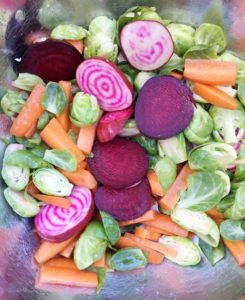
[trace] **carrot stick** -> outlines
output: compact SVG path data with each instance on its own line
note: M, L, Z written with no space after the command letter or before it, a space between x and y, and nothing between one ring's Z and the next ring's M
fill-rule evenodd
M70 123L69 112L70 104L72 97L71 86L71 82L67 81L59 81L59 85L64 91L68 100L68 102L64 110L57 118L58 121L66 132L68 131L70 127Z
M183 80L183 74L182 73L178 73L178 72L173 71L168 75L170 75L176 78L181 80L182 78Z
M179 200L181 191L186 189L187 187L187 178L196 171L191 170L187 162L185 165L177 176L176 180L175 181L169 189L165 196L164 196L160 199L158 203L160 207L166 210L173 210Z
M151 249L146 247L127 237L123 236L124 237L120 237L116 245L119 248L123 248L136 247L142 250L147 256L149 263L154 264L161 264L164 258L164 256L163 254Z
M188 231L184 229L171 220L171 219L169 216L158 213L155 213L155 219L151 221L147 221L143 223L147 225L148 225L164 230L173 234L174 235L182 236L183 237L187 237L188 235Z
M44 266L54 267L59 268L76 269L78 269L75 264L73 259L57 257L58 258L53 258L45 263L44 262Z
M59 169L60 172L72 183L78 186L85 187L92 189L96 187L97 183L97 182L92 174L87 170L81 169L74 172L67 172Z
M27 131L24 135L25 138L28 139L32 137L36 131L37 129L37 123L36 123L32 125Z
M65 241L60 243L56 243L45 241L42 242L40 246L36 252L34 256L36 260L39 264L41 264L56 256L58 254L69 245L72 241L77 239L77 235Z
M83 52L84 45L82 40L63 40L66 42L70 44L75 48L82 54Z
M244 266L245 264L245 241L230 241L223 238L224 243L225 245L228 249L234 258L240 266Z
M79 164L82 160L86 159L85 158L84 154L80 151L74 143L69 137L68 135L57 120L56 118L53 118L48 124L41 132L40 135L43 141L50 147L54 149L67 150L73 153L76 157Z
M146 225L143 227L149 231L161 234L162 235L167 235L169 236L174 235L174 234L165 230L154 227L152 226Z
M135 230L135 235L141 238L148 239L154 241L158 241L161 235L161 234L147 229L142 227L137 227Z
M164 192L159 180L158 176L157 175L154 170L149 170L147 174L147 177L149 181L151 189L152 194L159 196L161 196L161 198L164 194Z
M13 135L17 137L23 137L30 128L35 124L36 124L39 118L42 114L43 113L42 102L42 98L45 88L42 84L37 84L34 88L29 97L25 103L19 114L14 121L10 129L11 136L12 135Z
M33 197L40 201L63 208L68 209L71 205L71 203L69 199L61 197L55 196L46 195L42 194L33 194Z
M103 258L101 258L97 261L92 264L93 267L105 267L106 261L106 255L105 254L101 257Z
M211 86L206 85L199 83L195 83L194 86L193 91L197 94L203 98L208 102L219 107L234 110L238 108L239 104L237 100L218 88Z
M121 227L126 226L133 224L142 223L147 221L154 220L155 218L155 216L156 212L152 210L149 210L140 217L139 218L127 221L123 221L119 222L119 226Z
M39 281L40 283L59 284L71 286L88 287L96 287L98 284L97 275L95 272L81 271L73 269L63 268L48 266L43 265L40 270Z
M31 195L37 194L40 193L40 192L37 187L36 187L32 181L30 181L27 186L27 193L29 193Z
M96 132L97 124L93 124L93 125L84 128L80 128L77 143L77 147L86 154L90 154L91 153L94 142L96 136Z
M156 251L168 256L175 257L177 256L177 251L169 247L166 247L166 246L159 243L154 242L149 240L140 238L133 234L126 232L125 235L125 237L127 237L131 239L137 243L141 245Z
M212 218L225 219L225 217L223 213L219 212L216 208L214 208L210 209L210 210L206 212L208 216L210 216Z
M73 240L73 241L69 243L71 244L68 244L66 248L65 248L60 252L60 256L61 255L64 257L69 258L71 257L76 244L77 240Z
M193 81L202 83L210 85L223 85L232 86L235 84L236 80L238 67L236 63L213 60L193 59L186 59L185 62L184 76L185 78Z

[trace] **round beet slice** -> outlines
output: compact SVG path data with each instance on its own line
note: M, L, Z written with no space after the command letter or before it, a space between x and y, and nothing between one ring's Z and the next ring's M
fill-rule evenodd
M110 214L115 218L120 221L124 221L134 219L139 217L142 215L150 208L152 196L151 193L150 185L147 178L144 178L140 183L130 188L122 189L113 189L108 187L102 186L98 188L95 194L95 204L98 209L106 212Z
M113 140L107 143L101 143L97 142L92 150L94 157L89 159L89 164L91 171L97 180L103 184L112 188L121 188L128 187L140 181L145 175L147 171L148 167L148 158L144 148L137 143L126 139L117 137Z
M161 75L152 78L147 81L141 90L138 97L135 110L135 118L137 126L141 133L151 138L158 139L166 139L175 136L184 130L188 126L192 119L193 115L193 103L192 105L193 98L191 90L180 80L170 76Z
M82 58L81 54L72 46L67 43L59 41L53 40L47 40L47 41L36 43L29 47L26 51L18 67L18 72L21 73L25 73L25 72L37 75L39 76L46 82L52 81L57 82L61 80L69 81L75 78L76 69L81 62Z

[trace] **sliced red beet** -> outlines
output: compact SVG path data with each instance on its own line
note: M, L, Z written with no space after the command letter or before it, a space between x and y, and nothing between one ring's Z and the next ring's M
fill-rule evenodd
M131 22L124 26L120 34L120 40L121 46L125 56L130 64L137 69L144 71L148 71L155 70L166 64L171 57L174 51L174 47L172 38L169 32L166 27L162 24L158 22L150 20L144 20L140 21Z
M97 134L99 141L103 143L111 140L120 133L125 124L132 114L133 114L134 110L132 106L130 106L130 107L126 109L121 111L111 112L106 113L100 120L97 129Z
M82 91L94 95L97 99L101 108L106 111L115 111L122 110L129 107L132 103L133 99L133 90L131 85L129 81L125 75L120 69L120 68L113 63L105 60L101 58L92 58L88 59L81 63L77 70L76 74L76 78L78 85Z
M21 73L25 73L25 72L37 75L39 76L46 82L52 81L57 82L61 80L69 81L75 78L76 69L81 62L82 58L81 54L72 46L67 43L59 41L53 40L47 40L47 41L36 43L29 47L26 51L18 67L18 72Z
M158 139L166 139L175 136L184 130L188 126L192 119L193 115L193 103L192 105L193 98L191 90L180 80L170 76L161 75L152 78L148 80L140 91L136 105L135 112L135 118L137 126L141 133L151 138Z
M103 184L110 187L115 188L121 188L128 187L140 181L145 175L147 171L148 167L148 158L144 148L137 143L126 139L117 137L113 140L107 143L101 143L97 142L92 150L94 157L89 159L89 164L91 171L97 180Z
M150 207L152 198L150 186L147 178L144 178L140 183L135 186L125 189L114 189L102 186L98 188L95 194L95 204L98 209L106 212L110 214L115 218L120 221L124 221L134 219L139 217L145 213Z

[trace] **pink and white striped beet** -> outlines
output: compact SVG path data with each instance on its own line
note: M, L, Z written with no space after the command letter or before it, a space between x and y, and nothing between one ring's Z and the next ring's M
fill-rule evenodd
M129 81L121 70L113 63L105 60L101 58L92 58L86 60L81 63L77 69L76 74L76 79L79 87L83 91L96 97L102 110L109 111L116 111L124 109L128 107L132 104L133 98L133 89Z
M66 240L70 238L76 234L76 233L81 232L88 223L92 217L94 208L94 203L91 191L87 188L75 186L74 187L71 194L68 198L72 203L69 209L67 209L52 205L47 205L43 206L40 212L35 218L35 227L40 237L48 241L55 242L61 242Z
M174 51L174 46L172 38L169 32L166 27L162 24L158 22L150 20L143 20L139 21L131 22L124 26L120 34L120 41L123 52L127 59L130 64L137 69L144 71L150 71L158 69L169 61Z

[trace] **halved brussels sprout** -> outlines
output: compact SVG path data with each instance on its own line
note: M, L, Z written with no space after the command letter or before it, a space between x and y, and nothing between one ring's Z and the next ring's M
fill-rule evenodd
M88 34L88 31L83 28L83 27L73 24L60 24L53 29L51 33L51 37L54 39L63 40L67 39L68 40L81 40L85 38Z
M90 22L89 27L89 33L92 35L94 35L98 33L99 32L101 32L114 41L114 40L116 36L116 27L117 23L115 19L111 19L106 16L100 16L96 17Z
M215 106L211 106L209 112L213 120L214 124L214 129L213 134L216 141L220 142L224 142L228 144L235 144L239 142L243 136L245 131L245 110L241 107L235 110L231 110L222 108Z
M8 116L12 117L17 115L20 111L24 105L28 97L28 94L25 92L21 92L9 91L2 97L1 102L1 106L4 113Z
M217 56L218 46L216 45L206 46L208 45L197 45L193 46L186 51L183 57L184 60L189 58L190 59L213 59L217 58Z
M236 241L240 241L245 240L245 221L239 220L226 220L222 222L220 226L220 232L222 236L223 237L228 240Z
M212 133L213 129L213 123L212 119L208 113L208 112L203 109L201 105L197 104L194 108L194 115L192 121L184 131L185 136L191 143L198 144L203 144L209 141L211 133Z
M33 74L27 73L19 73L17 78L16 80L12 82L12 85L22 90L28 91L32 91L37 84L44 84L43 80L38 76Z
M216 207L218 211L223 213L230 208L233 204L235 200L235 193L233 190L231 193L222 199L221 200L217 205Z
M208 244L213 247L217 247L219 244L220 238L220 234L219 229L215 222L209 234L205 235L200 233L196 233L198 237Z
M159 239L159 243L171 248L177 251L177 255L178 256L174 257L167 255L165 255L168 259L177 264L183 266L191 266L199 264L201 260L201 254L199 249L198 246L193 243L190 239L182 237L172 236L163 236Z
M136 136L133 140L140 144L147 152L149 154L155 156L153 155L157 155L158 152L157 147L157 141L142 135L138 135L140 136Z
M37 129L41 130L45 128L44 127L48 124L52 117L52 114L46 111L40 116L40 117L38 121L37 128Z
M157 161L154 167L154 169L159 179L159 180L164 192L166 193L169 189L171 185L172 185L176 178L177 172L177 167L175 163L168 157L167 156L162 158Z
M220 240L219 244L217 247L213 247L204 242L203 240L199 239L199 246L204 254L213 266L219 261L224 258L225 254L224 244L223 243L221 239Z
M77 168L77 160L75 156L70 152L66 150L59 150L53 149L55 150L46 150L44 155L43 160L48 162L54 165L55 166L60 168L68 172L72 172L76 170Z
M234 202L230 208L227 208L229 209L225 211L225 215L226 217L231 219L238 220L245 218L245 186L242 186L238 188L235 194L235 197Z
M47 168L43 168L36 170L32 175L32 179L35 186L43 193L48 195L61 196L69 196L71 193L73 186L67 179L64 175L57 171L58 170Z
M137 92L139 92L145 83L151 78L157 75L155 74L157 73L151 72L146 72L142 71L138 73L134 81L134 85Z
M72 103L70 111L70 118L73 124L74 123L76 126L81 127L86 127L91 125L95 123L99 118L100 111L99 106L97 100L94 96L81 92L78 92L75 96Z

